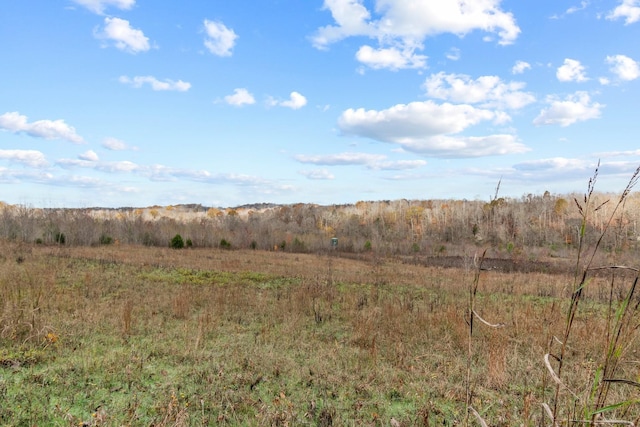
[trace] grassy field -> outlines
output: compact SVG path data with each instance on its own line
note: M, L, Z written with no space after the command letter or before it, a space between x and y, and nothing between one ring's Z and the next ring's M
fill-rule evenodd
M90 248L45 247L2 243L0 250L0 424L10 426L91 426L318 425L417 426L480 424L476 418L467 419L468 402L490 426L552 425L541 404L556 405L558 425L587 416L635 421L640 414L638 380L637 297L629 293L637 273L627 269L590 277L571 325L559 383L555 383L544 361L546 353L559 354L557 342L564 335L572 299L572 275L480 271L470 257L465 268L435 268L376 258L349 260L328 254L314 255L259 251L232 251L205 249L177 250L114 245ZM604 384L610 385L598 415L584 413ZM603 366L609 366L611 354L617 356L615 376L626 380L603 383ZM480 318L501 327L488 327L476 321L470 335L470 305ZM621 340L611 348L611 335L620 334ZM630 326L617 333L616 322Z

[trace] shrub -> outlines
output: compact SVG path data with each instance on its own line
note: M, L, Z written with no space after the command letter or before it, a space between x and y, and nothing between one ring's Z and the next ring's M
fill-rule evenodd
M60 232L56 232L54 236L54 239L55 243L62 245L64 245L66 241L66 237L65 234Z
M99 243L102 245L108 245L113 243L113 238L110 236L103 234L102 234L99 239Z
M192 239L188 238L185 243L188 248L192 247L193 245Z
M371 241L367 240L364 245L364 250L368 252L372 250L372 245Z
M222 249L231 249L231 243L226 240L227 239L223 239L225 238L221 239L219 246Z
M180 234L176 234L173 238L170 243L171 248L176 249L180 249L184 248L185 245L182 237Z

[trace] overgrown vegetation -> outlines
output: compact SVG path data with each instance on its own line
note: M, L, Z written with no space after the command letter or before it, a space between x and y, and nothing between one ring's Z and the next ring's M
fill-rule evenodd
M539 259L550 256L562 258L573 257L578 248L582 219L573 202L576 194L556 195L546 193L542 195L526 195L519 199L502 198L497 194L488 202L477 200L405 200L370 202L362 201L352 205L321 206L309 204L279 205L260 205L229 209L206 208L197 205L139 208L105 209L39 209L0 203L0 238L16 242L89 246L105 243L104 238L110 238L113 243L163 247L177 234L196 247L245 249L272 250L301 253L321 253L329 248L331 238L338 237L340 242L336 250L344 254L361 254L375 252L385 256L409 256L415 258L431 256L467 256L479 246L491 246L495 251L490 255L517 260ZM614 219L616 227L604 236L600 247L603 252L635 253L638 249L640 213L640 196L634 193L627 196L624 209L617 212ZM613 204L607 204L587 219L584 231L589 240L599 236L613 208ZM612 196L593 192L593 204L598 205Z
M192 250L172 251L181 225L174 221L163 246L128 245L122 236L156 232L140 221L124 233L113 225L98 236L119 236L96 247L79 245L69 230L51 223L37 245L26 228L12 228L6 215L0 224L17 232L0 244L0 425L174 426L237 425L391 425L396 426L475 425L637 425L640 420L638 369L640 311L639 272L630 207L638 170L620 196L607 199L596 193L597 170L583 195L575 197L576 217L558 199L548 204L562 210L564 224L573 224L571 241L535 254L535 243L523 242L518 215L508 215L514 202L494 196L482 216L469 221L469 241L412 239L405 252L393 250L404 243L393 240L382 243L374 232L366 233L361 244L332 230L321 229L322 239L340 234L339 250L304 253L314 247L308 235L292 233L273 236L265 249L256 219L208 211L204 229L228 216L236 222L209 249L195 233L187 233ZM417 234L442 233L458 236L454 230L427 231L424 211L408 209L403 213ZM417 260L450 258L449 252L464 253L450 269ZM502 267L525 262L559 268L511 270ZM385 233L404 239L398 228L387 226ZM56 230L68 236L67 245L56 240ZM553 240L559 221L543 239ZM236 238L251 238L245 248Z

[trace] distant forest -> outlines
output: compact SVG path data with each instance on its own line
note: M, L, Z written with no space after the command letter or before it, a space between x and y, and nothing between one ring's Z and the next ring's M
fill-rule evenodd
M158 206L142 208L43 209L0 203L0 239L48 245L90 246L112 244L123 244L168 247L175 235L180 235L188 247L201 248L247 249L315 253L331 250L342 253L372 253L384 255L421 256L438 256L461 253L468 247L487 246L506 256L531 256L536 253L551 255L570 251L577 246L582 220L578 205L585 196L576 194L554 195L547 193L540 195L527 195L518 199L495 197L489 201L449 200L419 200L365 201L344 205L293 204L289 205L261 204L240 206L235 208L212 208L199 205ZM610 227L600 246L608 251L636 251L639 235L637 226L640 215L640 193L631 193L609 222L620 195L612 194L594 194L586 226L586 237L595 239L606 226ZM337 246L330 244L333 237L338 239Z

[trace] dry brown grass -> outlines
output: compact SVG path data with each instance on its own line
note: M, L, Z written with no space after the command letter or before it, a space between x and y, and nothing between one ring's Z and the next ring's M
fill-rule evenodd
M131 423L135 415L160 425L247 424L251 425L320 424L387 425L392 417L403 425L453 425L464 419L466 358L468 334L465 318L468 284L474 278L472 269L447 269L404 264L389 260L350 260L329 256L256 251L182 250L120 246L92 248L23 247L3 243L0 269L2 343L19 350L23 344L42 351L48 331L61 338L36 357L45 370L66 375L81 373L94 381L98 370L109 378L107 390L121 388L139 400L109 402L106 425ZM491 425L536 425L542 422L545 371L542 360L551 339L563 329L572 277L536 273L515 275L483 270L475 308L481 317L506 324L499 330L479 328L474 332L473 368L470 373L474 388L472 404ZM576 316L569 354L572 359L563 376L578 394L588 392L607 326L606 301L612 289L606 275L594 279L585 291L582 309ZM632 386L622 386L613 391L615 399L638 396ZM16 349L2 363L27 363ZM637 363L620 366L624 374L637 375ZM639 350L637 342L631 342L626 354ZM54 364L67 359L66 368ZM627 411L638 414L634 405ZM16 262L18 251L24 260Z

